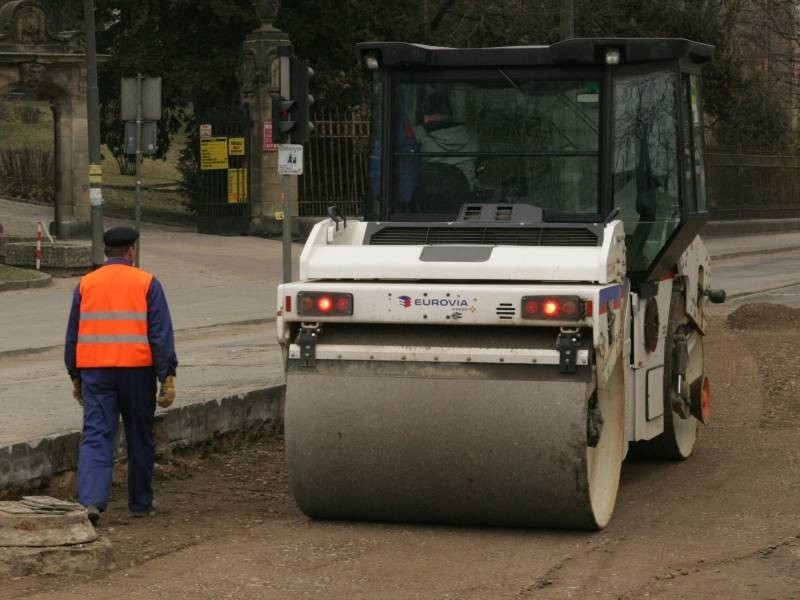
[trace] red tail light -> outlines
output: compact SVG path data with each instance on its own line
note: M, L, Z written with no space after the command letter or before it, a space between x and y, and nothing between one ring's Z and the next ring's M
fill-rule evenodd
M585 308L584 304L580 298L576 296L524 296L521 301L522 313L522 317L526 319L533 319L563 321L579 321L585 314Z
M329 313L333 307L333 303L330 297L326 296L322 296L318 298L316 303L317 309L320 313Z
M302 316L349 316L353 314L353 298L352 294L332 292L299 292L297 296L298 310L298 314Z

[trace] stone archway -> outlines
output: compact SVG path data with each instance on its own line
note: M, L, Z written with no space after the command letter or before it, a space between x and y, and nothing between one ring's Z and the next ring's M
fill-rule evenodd
M87 75L82 33L77 31L54 32L47 14L40 2L33 0L5 0L0 7L0 90L16 88L26 90L51 101L54 113L55 141L54 155L56 168L55 181L54 221L50 230L61 238L90 237L89 219L90 213L88 182L88 141L86 87Z

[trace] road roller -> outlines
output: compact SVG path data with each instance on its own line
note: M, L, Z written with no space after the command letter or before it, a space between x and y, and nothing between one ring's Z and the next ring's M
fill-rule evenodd
M364 151L366 189L362 218L347 218L347 208L330 206L327 218L313 227L300 257L299 280L278 286L277 330L286 363L285 442L291 488L301 511L315 519L583 529L603 529L613 514L623 461L628 454L657 459L685 459L692 453L700 425L709 422L712 392L702 361L708 302L724 302L724 291L712 289L709 256L699 235L708 215L704 165L701 67L712 57L713 47L688 40L595 38L565 40L552 45L462 49L393 42L359 43L356 53L371 86L371 134Z

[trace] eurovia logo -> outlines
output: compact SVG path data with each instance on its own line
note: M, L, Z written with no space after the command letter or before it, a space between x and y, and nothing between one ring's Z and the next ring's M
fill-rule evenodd
M442 298L429 298L426 293L425 297L419 298L413 298L406 295L399 296L398 300L401 306L408 308L413 306L422 307L437 307L459 311L464 311L469 310L474 312L475 308L465 299L459 296L454 298L448 295Z

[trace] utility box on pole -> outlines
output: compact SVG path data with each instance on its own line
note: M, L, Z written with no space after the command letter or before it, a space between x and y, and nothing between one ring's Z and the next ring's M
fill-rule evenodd
M140 213L141 161L143 154L154 154L156 150L156 126L154 122L161 119L161 77L145 78L141 74L134 78L122 78L121 83L121 119L127 121L125 134L126 138L126 153L136 155L135 161L135 224L138 231L140 227ZM140 244L137 244L135 265L139 267Z
M161 119L161 77L141 78L141 119L147 121L156 121ZM137 120L139 100L137 86L138 78L122 78L121 83L121 121L133 121Z

